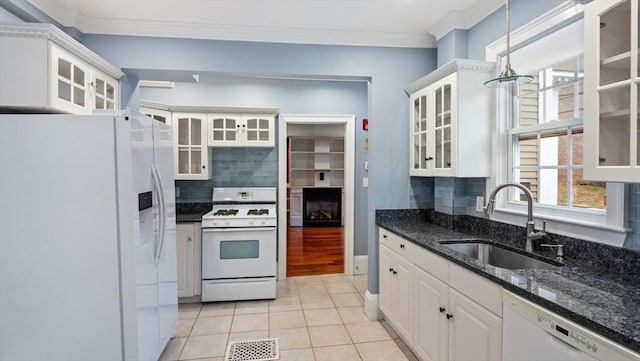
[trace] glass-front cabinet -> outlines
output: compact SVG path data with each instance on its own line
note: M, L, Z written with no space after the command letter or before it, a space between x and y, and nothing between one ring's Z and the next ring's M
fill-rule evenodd
M638 142L640 131L638 124L638 106L640 94L638 86L640 82L640 64L638 54L639 48L640 29L638 25L640 8L640 0L598 0L588 4L585 9L585 38L594 39L585 43L585 117L584 122L585 144L591 144L591 147L585 147L585 179L592 180L624 182L640 182L640 149Z
M274 114L224 114L210 114L208 117L208 145L212 147L275 147L275 118Z
M491 91L482 84L495 72L495 64L487 62L455 59L426 76L411 84L406 90L410 94L410 176L488 177L490 169L490 121Z
M186 180L189 179L210 179L211 175L208 152L206 134L206 114L173 113L172 121L174 130L175 148L175 157L176 179Z
M118 109L118 80L123 74L118 68L110 64L58 28L50 24L24 23L0 23L0 48L7 49L0 57L0 107L19 111L47 113L91 114L96 109Z

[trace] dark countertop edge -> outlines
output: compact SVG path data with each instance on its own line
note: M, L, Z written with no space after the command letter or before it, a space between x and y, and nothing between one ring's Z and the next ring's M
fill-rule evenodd
M475 264L473 260L461 259L459 254L453 251L449 254L445 248L438 243L438 240L434 240L424 243L413 238L409 235L400 232L392 226L385 225L385 222L394 222L394 220L387 220L377 219L375 224L397 235L406 239L419 246L471 271L500 285L505 289L557 314L611 340L624 346L635 352L640 352L640 342L605 325L573 311L552 301L548 300L510 283L501 278L491 274ZM478 239L484 237L478 237L465 232L453 231L432 223L431 226L435 228L440 228L446 232L451 233L465 237ZM452 240L443 237L439 241ZM484 266L488 268L496 268L488 264Z
M211 211L212 207L212 202L176 202L176 222L200 222L203 215Z

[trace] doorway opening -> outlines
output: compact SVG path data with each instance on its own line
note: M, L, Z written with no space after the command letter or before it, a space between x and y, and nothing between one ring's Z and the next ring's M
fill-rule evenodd
M349 275L353 274L354 204L354 169L355 115L279 115L279 200L278 279L293 276L332 273L344 273Z

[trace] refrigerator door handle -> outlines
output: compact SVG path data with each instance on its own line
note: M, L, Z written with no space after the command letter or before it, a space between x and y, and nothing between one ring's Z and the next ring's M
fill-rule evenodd
M157 166L153 163L152 168L154 176L154 180L156 184L158 189L158 193L160 201L159 209L160 213L160 218L159 233L160 235L158 245L156 249L155 259L157 263L161 256L164 247L165 235L166 219L165 200L163 190L164 190L163 186Z

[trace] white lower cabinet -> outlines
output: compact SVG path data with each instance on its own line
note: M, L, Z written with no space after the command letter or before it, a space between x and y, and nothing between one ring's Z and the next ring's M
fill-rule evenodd
M176 235L177 253L177 272L178 294L178 298L193 297L201 294L201 223L196 222L194 223L177 223Z
M501 361L501 344L502 340L501 287L406 240L380 228L379 233L380 244L379 275L379 307L386 319L419 359L426 361L458 360Z

